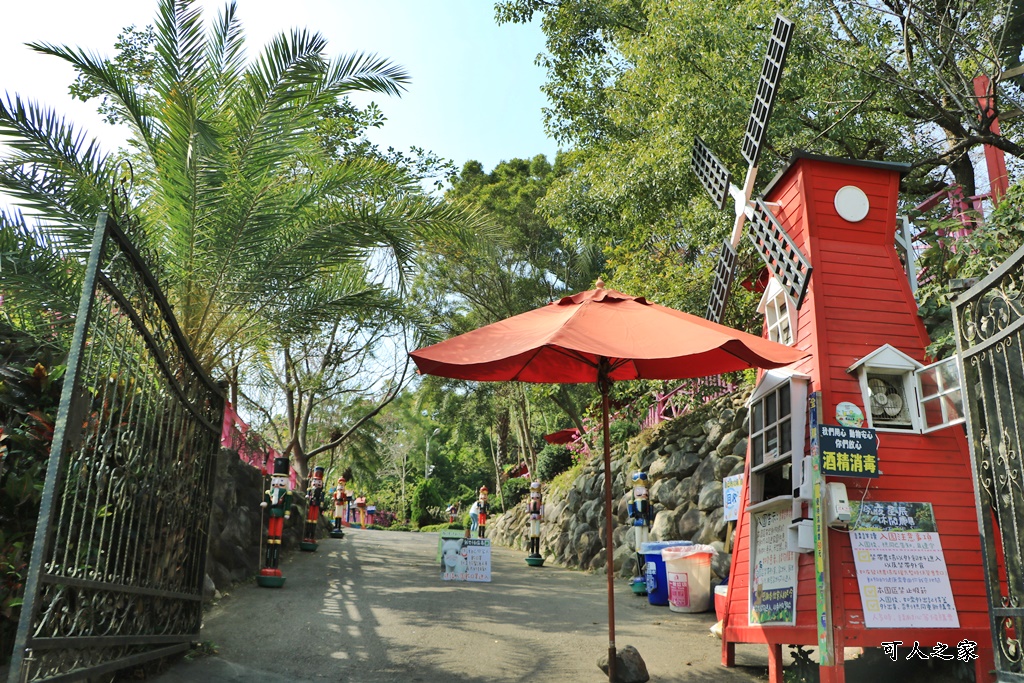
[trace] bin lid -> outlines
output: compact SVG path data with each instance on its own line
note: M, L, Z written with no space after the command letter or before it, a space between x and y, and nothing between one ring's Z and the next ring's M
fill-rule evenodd
M679 547L692 545L691 541L678 541L669 541L647 542L641 544L640 548L640 552L645 554L650 553L660 553L663 549L671 547Z
M671 547L663 549L661 553L663 559L667 561L680 559L696 555L708 555L713 556L717 554L717 550L713 546L707 545L698 545L688 544L684 547Z

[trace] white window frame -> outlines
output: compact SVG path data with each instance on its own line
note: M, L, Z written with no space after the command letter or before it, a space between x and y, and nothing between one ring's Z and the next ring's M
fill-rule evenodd
M869 427L880 431L906 433L928 433L965 422L962 385L956 358L949 358L926 366L890 345L886 344L858 361L848 369L848 373L857 373L861 387L864 411ZM910 428L892 427L874 423L870 407L869 376L886 376L901 383L911 421ZM942 421L934 425L927 424L926 403L937 402L940 408ZM925 378L929 375L933 376L932 382L939 390L925 394Z
M795 308L791 299L776 277L771 276L767 287L758 305L758 312L765 316L765 322L768 340L792 346L795 341L795 322L793 312Z
M956 357L951 357L924 367L916 372L919 412L921 417L922 433L927 433L965 422L962 385ZM926 404L933 402L939 406L942 421L935 425L928 425ZM933 383L939 390L926 395L924 379L925 375L934 375ZM958 406L959 414L952 414L956 409L951 403Z
M748 504L752 509L761 504L791 498L791 490L764 500L764 480L767 473L777 468L790 468L790 481L793 482L792 463L800 463L806 452L806 440L807 398L810 377L784 369L777 369L766 372L748 400L748 447L750 455L751 482L748 488ZM758 448L758 437L766 437L774 426L777 447L773 455L770 451L763 453L765 442ZM789 411L787 415L780 414L779 398L782 387L789 388ZM775 418L770 424L767 420L771 400L775 403ZM789 447L785 452L778 450L783 442L783 428L789 439ZM761 422L760 427L756 429L755 422L759 414Z
M887 343L859 360L846 370L849 374L857 373L862 393L862 404L869 428L884 432L903 433L921 433L921 421L917 397L916 372L925 366L905 353ZM883 424L875 424L871 409L871 391L869 387L869 376L884 376L900 384L910 420L909 426L887 426Z

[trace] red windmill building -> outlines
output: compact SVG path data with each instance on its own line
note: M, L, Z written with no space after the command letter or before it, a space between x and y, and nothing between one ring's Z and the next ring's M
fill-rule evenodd
M765 643L769 648L770 680L781 682L782 644L819 646L822 681L844 681L844 647L881 647L892 659L931 658L973 662L977 681L989 680L992 667L991 639L969 451L964 432L956 366L947 362L925 367L928 338L895 244L898 189L905 164L853 161L801 153L752 201L758 158L793 26L778 16L742 151L750 165L743 190L731 184L728 171L699 139L695 141L693 166L706 188L723 209L731 194L738 208L733 237L724 247L707 317L720 320L731 285L736 249L745 228L772 276L758 309L765 315L765 336L810 352L808 357L788 368L760 373L750 401L748 455L723 627L723 665L732 666L736 643Z

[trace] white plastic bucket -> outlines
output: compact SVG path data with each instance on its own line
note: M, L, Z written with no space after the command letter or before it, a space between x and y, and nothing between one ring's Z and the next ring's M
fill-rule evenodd
M711 606L710 572L711 557L717 552L713 547L705 545L664 548L661 553L665 564L670 610L678 612L691 613L707 611Z

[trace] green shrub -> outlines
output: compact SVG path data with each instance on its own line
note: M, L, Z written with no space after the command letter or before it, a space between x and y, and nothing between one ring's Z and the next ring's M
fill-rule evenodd
M439 522L439 518L435 515L434 511L443 510L443 502L442 495L436 478L421 481L416 487L411 498L411 505L412 523L419 528Z
M640 432L640 427L636 422L629 420L617 420L609 424L610 439L612 444L621 445L625 443Z
M6 662L10 655L20 615L28 563L30 558L65 366L54 364L49 354L38 350L30 338L3 325L0 329L0 664Z
M506 508L511 508L525 498L529 490L530 482L528 478L522 477L507 480L502 486L502 492L504 503Z
M562 472L568 469L573 464L572 453L570 449L564 445L554 444L548 444L538 453L537 462L537 475L543 481L549 481Z
M420 528L419 532L436 532L450 529L461 530L467 527L459 523L449 523L445 523L428 525Z

